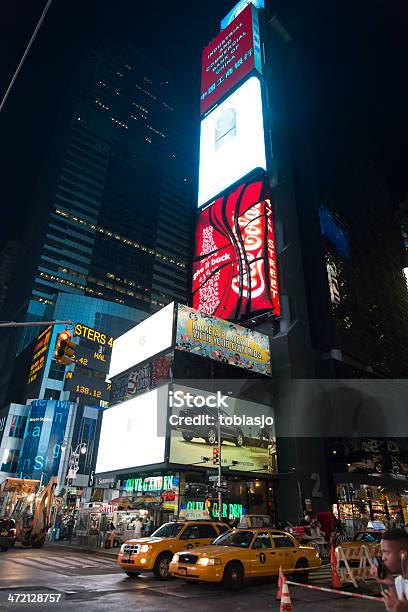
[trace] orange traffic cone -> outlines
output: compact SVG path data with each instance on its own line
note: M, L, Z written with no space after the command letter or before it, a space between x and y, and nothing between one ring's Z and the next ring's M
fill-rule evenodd
M283 577L282 593L280 609L280 612L292 612L293 608L292 607L290 595L289 590L289 588L285 577Z
M332 588L335 589L340 589L342 588L342 584L338 571L337 564L337 560L334 545L332 545L331 548L331 566L332 584Z
M282 586L284 578L283 570L281 564L279 568L278 588L278 589L276 597L277 600L280 600L282 595Z

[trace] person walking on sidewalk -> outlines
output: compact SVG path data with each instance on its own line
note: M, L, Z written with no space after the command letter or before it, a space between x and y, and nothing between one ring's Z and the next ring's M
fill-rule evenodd
M71 543L74 529L74 519L73 515L70 515L67 522L67 539L69 543Z

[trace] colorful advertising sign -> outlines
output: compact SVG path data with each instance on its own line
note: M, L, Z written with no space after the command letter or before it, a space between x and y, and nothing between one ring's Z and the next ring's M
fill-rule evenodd
M187 306L178 304L178 308L176 341L175 348L184 351L254 371L262 374L271 375L270 349L268 336L259 333L210 315L205 314Z
M196 228L195 258L193 264L193 306L204 313L231 320L247 319L252 313L269 310L279 317L280 310L274 228L271 199L261 180L247 185L243 184L230 194L219 198L199 215Z
M221 462L222 466L242 471L264 470L264 473L272 473L277 471L275 427L273 407L224 395L220 395L220 421L222 444ZM170 405L172 411L169 422L171 428L170 441L170 462L180 464L199 464L204 458L213 456L213 449L217 447L218 407L213 407L216 395L206 391L180 385L174 385Z
M126 372L113 378L110 404L114 405L118 403L132 398L147 390L153 389L168 382L170 374L172 362L172 354L167 355L163 355L146 364L137 366Z
M255 68L260 74L262 69L261 58L258 13L252 4L248 4L240 13L203 51L202 58L201 111L202 115L250 72Z
M222 20L220 24L220 30L224 30L228 26L229 26L234 19L245 9L247 5L251 3L258 9L265 8L265 4L264 0L240 0L234 7Z
M259 79L255 77L251 77L207 116L201 121L199 179L198 207L206 203L252 171L258 168L266 171L266 159L261 86Z
M47 400L35 400L31 402L31 407L23 442L23 446L18 466L17 472L20 477L42 479L46 484L50 477L58 475L59 464L61 456L61 445L64 440L67 421L71 404L65 401Z

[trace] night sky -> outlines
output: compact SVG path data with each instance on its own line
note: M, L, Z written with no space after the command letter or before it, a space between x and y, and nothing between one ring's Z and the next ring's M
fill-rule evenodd
M187 130L181 137L186 138L195 165L198 128L201 49L217 34L220 20L234 4L234 0L191 0L143 2L136 0L54 0L24 67L0 117L0 169L2 216L0 239L18 238L36 178L66 85L84 47L103 40L130 42L172 73L176 84L183 90ZM406 2L394 0L357 0L338 2L331 0L278 0L273 2L277 15L291 33L307 68L302 76L305 83L305 100L311 119L318 122L317 128L323 133L337 133L347 126L364 140L368 155L376 156L382 163L393 206L408 197L407 149L406 144L408 137L406 71L408 63L406 28L408 12ZM47 0L3 0L0 20L0 93L2 97Z

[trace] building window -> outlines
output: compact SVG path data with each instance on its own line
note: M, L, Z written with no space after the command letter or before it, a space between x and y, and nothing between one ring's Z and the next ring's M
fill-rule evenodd
M4 453L0 471L12 473L16 472L19 458L20 454L20 450L16 449L6 449Z
M9 433L9 437L22 438L23 436L27 420L27 416L15 415L12 418L12 420Z
M44 395L44 399L47 400L59 400L61 391L53 389L46 389Z
M65 371L65 365L63 364L58 364L53 360L52 359L50 370L48 376L49 378L57 380L63 380Z

